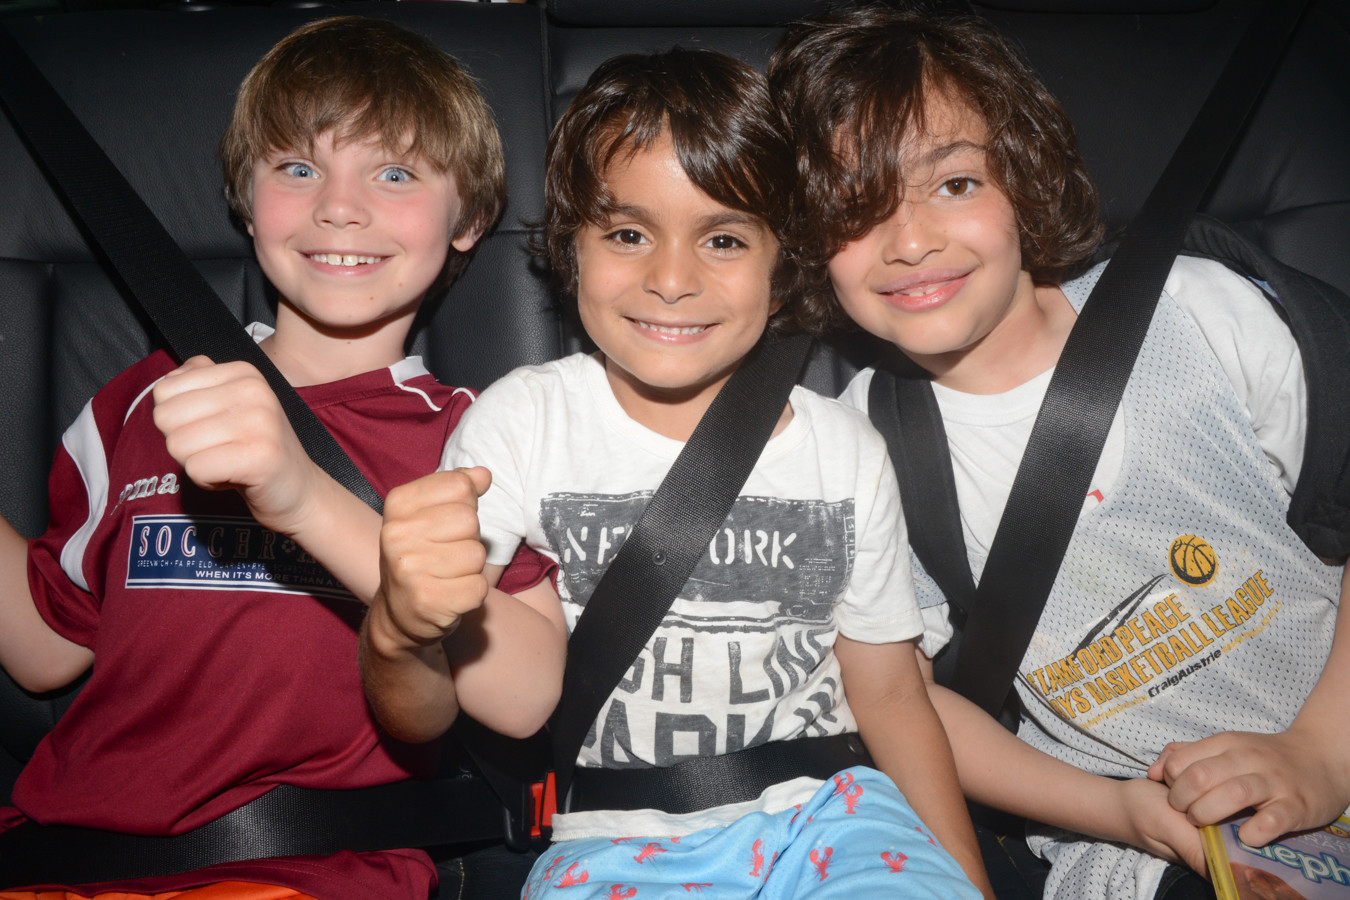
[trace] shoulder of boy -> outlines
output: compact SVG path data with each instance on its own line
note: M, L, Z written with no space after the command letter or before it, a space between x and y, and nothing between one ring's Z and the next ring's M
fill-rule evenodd
M544 407L557 401L560 395L557 386L560 381L555 371L562 359L544 365L520 367L499 378L482 391L464 411L448 438L441 463L443 468L480 464L492 466L478 456L485 453L495 456L502 450L519 444L517 438L532 434Z
M1272 324L1279 316L1270 296L1252 279L1221 261L1201 257L1182 255L1176 259L1165 282L1164 291L1194 318L1201 318L1214 311L1222 311L1227 315L1242 319L1259 318Z
M864 384L861 401L864 405L860 407L848 391L837 398L827 397L803 386L796 387L792 395L793 402L803 405L809 405L813 428L822 433L822 438L839 443L859 451L860 455L889 455L884 439L872 423L865 410L866 388Z
M113 405L123 412L124 420L138 406L146 404L148 409L152 409L153 403L150 391L159 380L178 367L178 363L165 350L157 350L124 369L100 388L90 402L99 406Z
M869 367L861 370L854 376L839 395L838 399L846 405L856 409L867 415L869 411L869 390L875 370Z
M516 408L530 397L541 403L548 399L549 394L568 381L570 376L566 364L573 358L564 358L537 365L521 366L498 378L480 392L472 408L495 409L500 406Z

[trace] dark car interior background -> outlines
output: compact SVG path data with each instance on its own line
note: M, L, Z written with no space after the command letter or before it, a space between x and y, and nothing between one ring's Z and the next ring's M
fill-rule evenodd
M213 153L243 73L278 39L303 21L340 12L390 18L430 37L478 77L498 119L506 148L509 204L460 281L425 309L413 345L443 383L481 388L516 366L553 359L583 346L555 305L546 272L528 250L532 224L542 217L544 148L552 124L599 62L616 53L664 49L674 44L719 49L764 67L784 22L828 6L811 0L550 0L546 5L460 2L281 3L267 6L179 2L157 8L65 9L35 15L0 5L1 18L240 321L273 320L272 307L247 237L228 214ZM46 523L48 468L62 433L94 391L159 343L152 326L135 308L56 196L9 121L0 116L0 156L9 171L0 186L0 452L11 474L0 481L0 511L26 535L37 535ZM1118 233L1134 215L1201 105L1257 5L1256 0L1009 0L951 5L986 17L1020 46L1073 116L1085 156L1099 183L1110 233ZM1350 291L1350 0L1312 1L1285 56L1202 208L1285 262ZM0 676L0 789L5 797L23 763L79 687L34 697ZM806 383L833 396L866 359L866 344L846 337L815 348Z

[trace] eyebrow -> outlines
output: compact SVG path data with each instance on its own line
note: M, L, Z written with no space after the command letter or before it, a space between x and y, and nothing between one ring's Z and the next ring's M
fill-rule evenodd
M926 151L913 160L913 166L935 166L949 157L958 153L966 151L973 151L981 153L987 153L988 147L968 140L960 140L935 147Z
M737 225L755 228L763 227L767 229L767 223L760 217L745 212L727 209L726 211L709 216L700 222L703 230L711 229L731 225Z
M696 230L704 231L732 225L769 229L767 224L762 218L752 214L732 209L726 209L700 219L696 224ZM646 207L631 205L616 205L605 211L611 222L616 219L630 219L649 224L657 218ZM607 222L603 227L610 227Z

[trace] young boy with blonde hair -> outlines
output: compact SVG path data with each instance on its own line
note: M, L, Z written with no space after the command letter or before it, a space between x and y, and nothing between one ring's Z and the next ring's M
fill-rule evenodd
M356 789L435 773L436 747L403 745L379 730L364 701L357 662L357 631L378 582L378 516L305 456L271 389L252 365L194 358L179 366L162 350L131 367L98 392L67 431L52 470L50 527L28 545L6 522L0 530L0 662L19 683L35 692L63 686L94 664L87 684L20 774L2 824L15 832L56 825L152 836L181 835L242 807L277 787ZM245 78L220 150L231 205L250 233L261 269L278 293L276 327L249 326L258 344L381 493L434 469L445 441L472 396L437 383L417 357L404 357L410 324L430 289L461 271L477 239L497 219L505 197L501 146L490 111L470 76L428 40L386 21L344 16L305 24L272 48ZM180 874L72 889L218 898L425 898L436 877L430 858L418 849L232 862ZM525 597L543 569L536 559L512 571L510 586ZM0 860L15 852L0 833Z

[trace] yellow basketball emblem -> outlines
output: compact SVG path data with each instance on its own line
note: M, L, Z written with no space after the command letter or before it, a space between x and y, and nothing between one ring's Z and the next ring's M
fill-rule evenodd
M1180 581L1193 586L1204 586L1214 579L1217 569L1217 558L1214 549L1203 539L1194 535L1183 535L1176 538L1170 546L1169 559L1172 572Z

